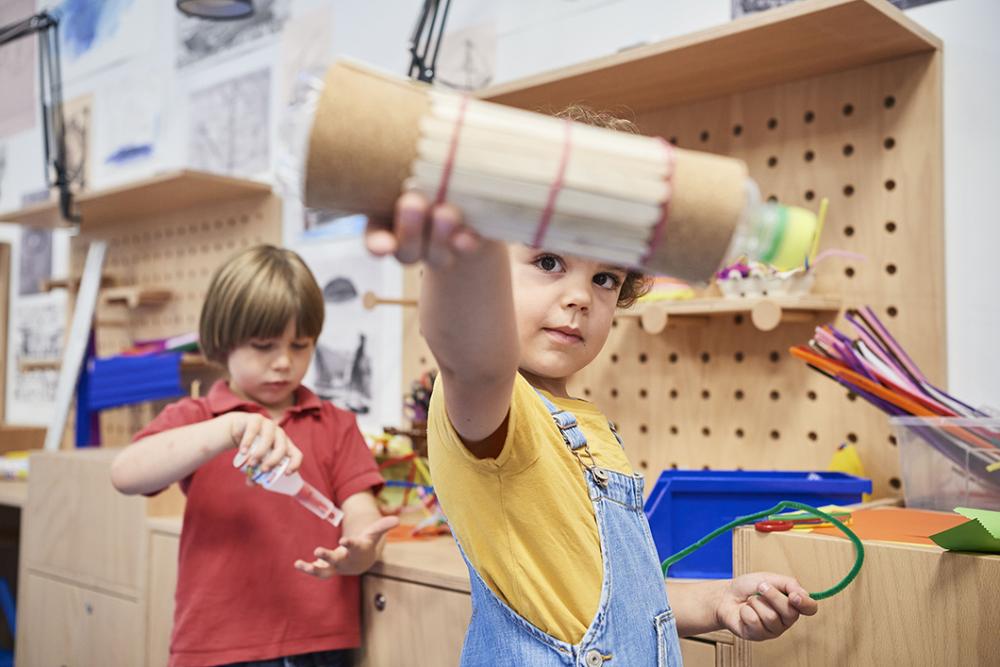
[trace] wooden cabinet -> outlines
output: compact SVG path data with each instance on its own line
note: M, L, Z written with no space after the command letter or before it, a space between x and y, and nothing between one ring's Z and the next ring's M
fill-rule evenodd
M175 602L174 596L178 571L179 533L181 522L180 518L155 518L149 520L149 531L148 535L149 553L147 604L146 667L166 667L169 657L169 650Z
M26 501L22 511L16 663L21 667L99 667L144 665L146 649L147 558L146 521L149 516L180 513L184 498L174 489L154 498L121 496L109 482L110 465L118 449L87 450L34 453L31 458L31 474Z
M446 667L458 665L462 644L471 613L471 599L469 593L374 575L366 575L362 583L362 610L363 636L359 662L362 667L386 667L411 664L422 664Z

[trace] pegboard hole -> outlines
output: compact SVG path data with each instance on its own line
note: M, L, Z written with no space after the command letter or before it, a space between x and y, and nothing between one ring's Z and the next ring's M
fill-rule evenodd
M893 137L888 137L884 139L883 145L886 150L892 150L895 146L896 143Z
M897 228L897 224L892 221L888 221L885 226L886 232L891 234L895 232Z
M638 360L640 364L645 364L648 360L648 355L645 353L640 353L638 357Z
M744 437L744 430L741 428L737 428L734 433L736 438L740 439Z
M895 97L891 95L887 95L883 100L883 104L886 109L890 109L894 107L896 102Z
M769 395L769 396L772 401L776 401L780 400L780 392L776 390L772 390Z
M897 272L897 268L895 264L890 263L886 265L886 271L888 275L895 275Z
M678 359L678 357L677 353L670 353L668 359L671 364L677 363Z
M744 322L744 317L742 314L738 314L734 316L734 324L737 325L742 325Z
M671 136L668 141L673 145L676 146L678 145L678 140L676 136Z
M767 163L768 167L773 168L777 166L778 162L778 158L775 156L770 156L767 161Z
M648 426L645 424L640 424L639 427L639 433L644 434L648 433Z
M848 278L853 278L855 274L855 269L852 267L846 267L845 270L845 276Z
M803 119L805 123L808 124L812 123L815 119L815 114L813 111L809 110L805 112Z
M619 324L618 319L616 318L612 320L612 328L617 328Z
M889 443L893 446L897 446L898 444L896 437L892 435L891 434L888 438Z
M677 470L678 468L678 464L675 462L671 462L670 464L670 468L674 470Z
M893 179L889 179L885 181L884 186L887 191L893 191L896 187L896 183Z
M902 485L900 479L895 477L891 477L889 481L889 485L894 489L900 489Z
M616 388L612 388L611 387L610 394L612 398L617 398L618 394L618 390Z
M815 152L812 150L806 150L803 156L805 161L808 162L812 162L815 158Z
M769 354L769 358L772 363L777 363L780 361L781 357L780 353L777 351L771 351Z
M701 432L703 436L708 437L711 435L711 431L709 427L708 426L704 426L703 428L702 426Z
M710 133L706 130L704 130L700 133L699 138L702 143L704 143L708 141L710 137Z
M806 201L811 201L815 198L815 194L813 190L808 190L804 193L804 197Z
M588 388L584 388L583 391L584 395L589 397L590 395L591 397L591 390Z
M639 397L644 399L648 397L648 392L645 388L641 388L639 391Z
M816 392L812 390L811 390L807 392L807 396L808 400L812 401L816 401L818 396Z
M898 309L894 306L889 306L886 311L889 317L895 318L898 314Z
M612 354L611 353L610 358L611 363L617 363L618 361L618 355L616 354Z
M677 399L679 395L679 393L677 389L671 389L669 393L670 398L673 399Z
M648 468L648 462L645 460L641 460L640 459L639 464L640 469L645 470L649 469Z
M854 152L854 148L852 144L845 144L842 149L843 154L846 158L852 156Z
M850 103L846 103L842 108L842 113L846 118L852 115L854 111L854 106Z
M780 432L777 430L773 430L770 432L770 436L772 440L779 440L780 438Z
M858 441L858 437L855 433L851 432L849 432L846 437L849 442L855 445Z
M846 395L847 399L852 402L857 400L857 394L851 391L848 391Z
M745 360L745 355L742 351L738 351L734 354L734 358L737 363L741 363Z
M768 196L767 201L770 203L777 203L778 199L777 195L773 194L772 194Z
M807 436L809 440L814 442L818 440L818 434L814 431L810 431L807 435Z
M711 358L709 353L707 352L703 352L700 356L701 361L704 363L709 363Z
M777 128L778 124L778 119L774 117L771 117L767 122L767 127L769 130L773 130Z
M679 432L679 428L675 425L669 426L669 430L672 435L677 435Z
M739 401L739 400L743 400L745 396L744 391L740 389L736 389L734 393L734 398Z
M742 125L738 124L737 124L732 127L732 132L734 136L741 136L743 129Z
M844 186L843 191L844 196L849 197L853 196L855 190L853 185L848 184Z
M706 400L710 399L710 391L706 389L701 392L702 399Z

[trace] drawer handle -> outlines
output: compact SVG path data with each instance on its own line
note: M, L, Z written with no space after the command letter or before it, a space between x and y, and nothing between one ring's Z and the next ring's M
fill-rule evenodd
M385 610L386 605L386 600L385 596L381 593L376 593L374 597L374 606L376 610L380 612Z

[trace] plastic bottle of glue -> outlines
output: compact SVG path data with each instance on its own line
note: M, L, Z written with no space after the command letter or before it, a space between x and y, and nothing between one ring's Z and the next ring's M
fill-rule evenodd
M335 526L340 526L344 512L322 493L309 483L304 480L298 472L284 474L291 461L287 456L274 468L268 471L262 471L259 466L250 466L247 462L249 455L260 439L254 441L247 453L237 453L233 460L233 466L245 473L251 482L270 491L293 497L313 514Z

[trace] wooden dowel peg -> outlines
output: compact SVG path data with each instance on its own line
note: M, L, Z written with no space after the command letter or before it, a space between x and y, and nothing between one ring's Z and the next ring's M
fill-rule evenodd
M414 299L381 298L373 292L369 291L362 296L362 304L366 310L371 310L380 305L395 305L407 307L415 307L418 302Z

